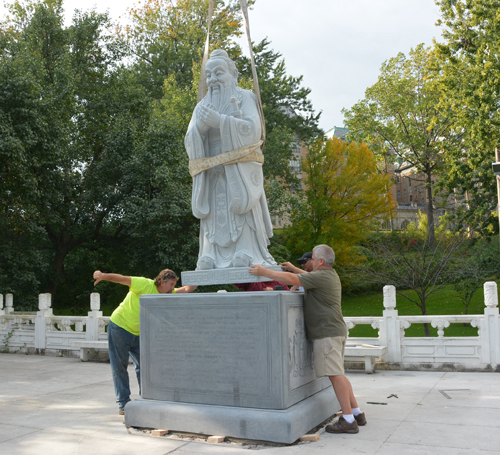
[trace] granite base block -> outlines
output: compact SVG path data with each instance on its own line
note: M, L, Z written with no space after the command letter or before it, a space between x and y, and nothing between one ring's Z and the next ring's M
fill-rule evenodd
M312 344L306 338L303 310L303 294L287 291L267 292L249 292L146 295L141 297L140 321L141 327L141 380L142 398L149 400L266 409L283 410L332 385L328 378L316 378L314 366Z
M339 410L340 406L331 386L315 394L284 410L277 410L224 406L220 406L150 400L137 400L127 403L125 410L125 424L132 427L145 428L167 428L171 431L183 432L207 435L223 435L229 437L291 444L309 431L323 422Z
M249 267L236 267L232 268L216 269L209 270L189 271L181 272L182 286L193 285L212 285L223 284L248 283L266 281L272 281L271 279L252 275L248 272ZM281 265L266 267L272 270L278 271L282 271Z

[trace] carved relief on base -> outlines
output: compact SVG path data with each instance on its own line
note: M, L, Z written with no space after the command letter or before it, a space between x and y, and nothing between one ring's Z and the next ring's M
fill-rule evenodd
M315 378L313 343L306 338L305 324L304 322L303 311L301 307L291 307L289 310L289 335L288 342L289 346L288 359L290 383L292 387L300 386L304 381Z

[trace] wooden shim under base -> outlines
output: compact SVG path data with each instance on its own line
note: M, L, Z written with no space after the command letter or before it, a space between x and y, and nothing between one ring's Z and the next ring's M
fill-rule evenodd
M307 434L299 438L302 441L310 441L315 442L319 440L320 439L320 435L318 434Z
M224 441L225 440L225 436L209 436L207 439L208 442L211 443L220 443Z
M165 429L159 430L161 429L154 429L156 430L152 430L151 433L152 436L162 436L169 433L169 430Z

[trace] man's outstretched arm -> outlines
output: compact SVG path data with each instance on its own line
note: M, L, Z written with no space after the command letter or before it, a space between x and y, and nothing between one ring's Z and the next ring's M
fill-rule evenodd
M294 273L288 272L280 272L268 269L261 265L257 264L250 267L249 272L251 275L262 276L266 277L287 285L295 285L300 286L302 285L298 275Z
M93 278L97 281L93 282L95 287L100 281L109 281L115 283L121 284L130 287L131 285L131 277L118 274L110 273L104 273L100 271L94 271Z

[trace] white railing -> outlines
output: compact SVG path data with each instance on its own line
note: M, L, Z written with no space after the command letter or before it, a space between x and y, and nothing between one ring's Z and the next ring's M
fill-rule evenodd
M39 312L14 312L12 294L6 294L5 299L5 309L3 295L0 294L0 352L17 352L41 354L50 354L72 356L79 356L80 348L72 346L74 341L107 341L107 334L105 330L110 318L104 317L100 308L100 295L92 292L90 300L90 310L87 316L55 316L51 307L51 294L40 294L38 304Z
M500 370L500 325L497 286L495 282L484 283L485 306L484 314L462 315L408 316L399 316L396 306L396 290L394 286L384 286L383 315L376 317L344 317L349 330L358 325L369 325L378 332L376 337L349 337L348 344L353 345L367 344L388 347L387 353L379 361L379 365L388 368L415 369L436 369L447 368L462 370ZM107 334L105 330L110 318L103 316L100 310L100 297L98 293L92 293L90 305L91 309L86 316L57 316L52 313L50 294L40 294L39 299L39 311L31 313L14 311L12 294L7 294L4 299L0 293L0 351L79 356L79 348L73 346L74 341L107 341ZM455 323L467 323L478 329L477 336L457 337L445 337L446 328ZM427 323L437 329L437 337L407 337L404 332L413 324L424 324Z
M382 317L344 317L349 330L358 325L371 325L374 329L378 329L378 336L361 338L351 336L348 341L349 345L370 344L376 346L387 346L389 352L380 360L387 368L420 369L440 369L444 368L462 370L500 370L500 325L497 286L496 282L488 282L484 284L485 307L484 314L464 315L453 315L399 316L396 306L396 290L394 286L384 286L384 309ZM477 336L457 337L445 337L445 330L453 323L467 323L478 329ZM437 337L405 337L405 331L413 324L424 324L426 323L437 329Z

